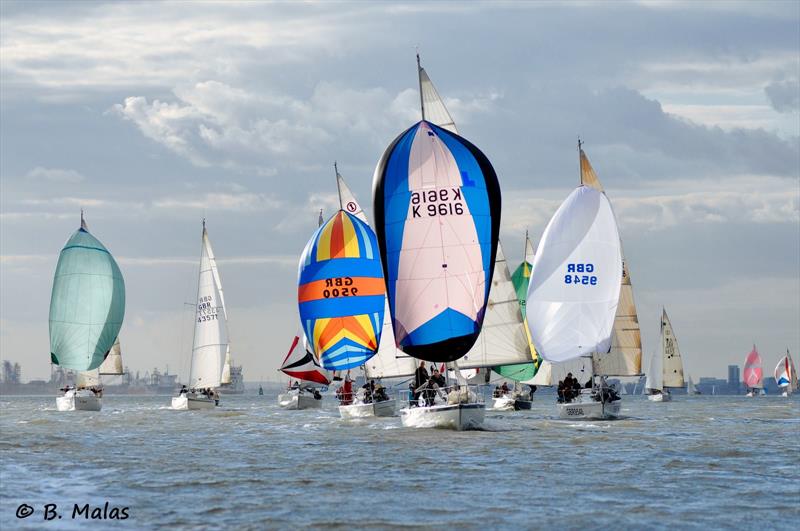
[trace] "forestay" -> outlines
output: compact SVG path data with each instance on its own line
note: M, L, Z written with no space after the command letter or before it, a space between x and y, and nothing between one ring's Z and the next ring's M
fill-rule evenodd
M350 213L340 210L314 233L301 255L298 276L298 301L301 323L312 350L324 368L331 370L345 370L361 365L375 354L378 349L383 325L385 302L385 287L375 234L366 223Z
M113 257L100 241L90 234L81 215L81 226L69 239L60 253L54 277L49 314L49 326L51 361L65 368L81 371L91 370L99 367L107 355L119 333L123 321L125 309L125 287L121 272Z
M448 362L462 357L473 345L481 329L493 271L499 231L501 202L499 184L491 164L479 149L461 137L426 121L421 121L404 132L389 146L376 167L374 182L374 209L395 336L401 349L413 357L436 362Z
M227 324L225 318L224 301L221 289L221 281L204 221L203 224L200 267L195 315L195 326L189 383L191 388L214 388L220 386L223 365L228 346Z
M564 201L546 227L535 260L526 305L526 312L531 333L538 352L543 358L556 363L595 353L606 354L609 350L619 295L622 269L619 235L615 218L609 202L605 195L593 188L580 186Z

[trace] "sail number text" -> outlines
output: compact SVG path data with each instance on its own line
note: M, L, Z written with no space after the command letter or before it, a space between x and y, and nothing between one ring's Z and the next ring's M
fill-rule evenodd
M594 265L590 263L571 263L567 265L567 273L564 278L564 284L583 285L597 285L597 276L584 274L580 275L578 273L594 273Z
M322 293L324 298L338 297L343 296L354 296L358 294L358 288L353 285L353 279L350 277L338 277L334 278L325 279L325 288Z
M411 193L411 208L412 218L420 218L425 214L429 217L453 215L464 215L464 209L461 188L449 188L451 189L429 190Z
M197 307L197 322L202 322L206 321L217 320L217 307L213 303L213 298L210 296L204 296L199 299Z

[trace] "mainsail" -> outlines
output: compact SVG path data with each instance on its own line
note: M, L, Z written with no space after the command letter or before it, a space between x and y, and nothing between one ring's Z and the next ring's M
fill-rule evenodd
M81 388L85 388L98 387L101 385L100 376L98 369L94 369L89 371L81 371L76 374L76 387Z
M108 355L99 368L99 375L122 375L124 371L119 338L117 338L111 348Z
M203 219L200 267L195 315L195 323L192 356L189 381L191 388L214 388L220 386L222 369L228 346L227 327L221 286L221 282L205 224Z
M303 381L325 385L329 384L331 380L328 371L323 370L317 363L312 353L308 351L304 339L302 342L304 347L299 347L304 332L299 331L295 336L293 340L289 351L283 361L280 370L289 376Z
M81 226L69 239L60 253L54 277L50 306L49 323L51 361L65 368L80 371L87 371L99 367L108 354L119 333L123 321L125 309L125 289L123 277L117 264L113 257L100 241L90 234L81 213Z
M490 367L501 365L523 364L530 365L531 353L521 311L502 246L498 243L491 288L481 331L473 347L458 362L458 369Z
M755 345L753 345L753 349L746 357L743 375L743 379L746 387L751 389L756 388L762 388L763 386L762 380L763 376L762 363L761 357L757 350Z
M455 134L459 134L455 124L444 103L439 94L425 70L420 64L419 54L417 54L417 60L421 107L423 119L435 124Z
M546 227L534 263L526 304L526 313L531 334L541 356L552 362L561 362L584 356L602 355L609 352L620 288L622 267L619 235L615 218L607 197L596 189L581 185L563 202Z
M226 351L225 359L220 379L221 384L231 384L231 364L232 362L230 352L230 348L229 345Z
M471 349L481 329L493 271L499 234L501 201L499 183L490 162L477 147L456 134L423 120L399 135L386 150L376 167L373 186L375 219L396 340L403 351L417 358L437 362L448 362L460 358Z
M415 359L398 349L396 345L388 303L385 297L383 326L381 331L379 348L376 354L364 364L366 378L375 379L411 376L415 373L417 363ZM335 165L339 198L341 208L355 216L362 221L368 223L362 208Z
M780 360L775 369L774 375L777 385L781 388L790 393L797 390L798 386L798 380L793 361L787 348L787 354Z
M312 350L324 368L331 370L345 370L361 365L375 354L378 348L383 325L385 301L385 286L378 251L376 236L368 224L348 212L339 210L315 232L307 244L300 258L298 277L298 301L301 323Z
M671 323L665 310L662 309L661 330L661 347L663 358L663 387L670 387L677 388L685 386L684 373L682 359L676 338Z
M640 329L627 262L620 243L622 259L622 276L619 299L614 324L614 330L610 352L596 360L596 370L598 374L617 376L632 376L641 374L642 349ZM579 145L581 184L595 188L599 191L605 192L585 153Z

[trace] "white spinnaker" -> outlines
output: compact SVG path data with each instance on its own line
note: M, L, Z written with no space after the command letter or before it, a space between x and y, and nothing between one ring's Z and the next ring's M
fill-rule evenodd
M633 376L641 374L642 362L641 334L628 266L621 247L623 270L619 301L615 318L614 331L612 338L611 351L606 355L595 359L595 369L598 374L618 376ZM595 188L601 192L605 191L583 150L580 149L581 184Z
M76 374L76 387L100 387L100 377L98 368L90 371L81 371Z
M375 379L401 377L409 376L415 373L417 361L412 357L397 349L388 302L386 298L384 312L384 319L379 348L376 354L364 364L365 373L367 378ZM361 206L337 169L336 173L340 207L344 210L354 215L366 223L369 223Z
M221 374L228 345L227 328L220 281L213 253L205 227L203 227L202 246L195 316L195 327L190 375L190 387L195 388L218 387L221 383Z
M452 132L458 134L458 131L454 122L431 80L423 67L419 67L419 82L421 94L421 102L423 109L423 119L424 119Z
M645 389L662 391L664 386L663 383L663 355L661 351L654 352L647 370L646 375Z
M543 358L552 362L561 362L595 353L604 354L609 351L619 296L622 273L621 248L616 220L606 195L588 186L580 186L564 201L546 227L535 258L526 303L526 315L532 338L538 352Z
M99 368L99 374L104 375L122 375L124 371L119 338L117 338L111 348L108 355Z
M467 354L458 360L458 368L463 369L489 367L533 362L518 299L511 279L511 275L500 242L498 242L494 271L482 328L476 342Z
M662 382L664 387L672 387L676 388L685 386L683 365L681 356L671 323L667 315L665 310L662 310L661 335L661 347L663 355L663 378Z

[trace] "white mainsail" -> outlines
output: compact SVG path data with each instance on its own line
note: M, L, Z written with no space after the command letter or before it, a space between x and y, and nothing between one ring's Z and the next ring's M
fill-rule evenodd
M444 104L431 80L427 74L424 68L421 67L418 53L417 59L420 95L420 100L422 111L422 118L454 133L459 134L456 126L449 112Z
M687 386L687 394L689 395L693 395L698 394L696 387L691 377L691 376L688 377Z
M526 314L532 338L538 352L543 358L552 362L561 362L596 353L605 354L609 351L619 296L622 272L620 241L616 220L606 195L591 187L580 186L564 201L547 225L534 260L526 304Z
M663 356L663 386L676 388L685 386L683 366L681 355L673 329L665 310L662 310L661 332L661 348Z
M498 242L497 253L488 302L481 331L474 345L466 355L458 360L458 368L463 369L489 367L533 362L517 295L512 282L510 272L500 242Z
M595 360L597 373L612 376L632 376L641 374L642 351L640 329L629 270L620 243L622 259L622 276L619 301L615 318L611 349L609 353ZM604 190L584 151L579 146L581 178L581 183L594 188L601 192Z
M210 243L204 221L203 225L200 267L195 315L195 326L190 375L190 388L209 388L219 387L221 383L221 375L225 357L228 350L228 338L221 284L213 252Z
M100 381L99 369L95 369L90 371L83 371L77 372L76 377L76 387L99 387L101 382Z
M411 376L415 373L417 362L413 357L409 356L397 348L387 299L385 303L383 328L378 352L364 364L366 378L375 379ZM340 206L344 210L354 215L363 221L369 223L362 208L335 165Z
M123 363L121 353L121 348L118 336L111 348L108 355L99 368L99 375L122 375L124 371Z

